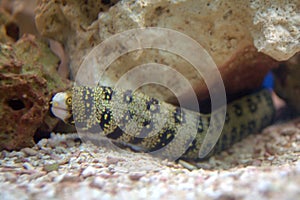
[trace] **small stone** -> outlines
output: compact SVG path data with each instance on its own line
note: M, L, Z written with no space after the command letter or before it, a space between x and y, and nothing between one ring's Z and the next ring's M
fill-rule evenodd
M205 162L199 162L197 163L196 164L197 168L202 169L208 170L212 168L212 167L209 163Z
M25 147L27 148L23 148L21 151L25 153L25 154L29 156L33 156L37 155L38 152L35 150L31 148Z
M17 153L16 151L16 156L19 158L23 158L25 155L25 153L20 151L18 151Z
M56 153L60 154L67 153L67 152L66 148L65 148L61 146L57 146L55 149Z
M59 164L57 163L53 163L51 164L45 164L43 169L47 172L55 171L58 170L59 166Z
M23 167L28 170L34 170L34 168L30 163L26 162L23 164Z
M109 156L107 156L106 161L107 159L107 163L108 165L112 164L116 164L120 161L126 161L122 158L115 157Z
M66 143L68 147L72 147L76 145L76 142L73 140L68 140Z
M9 157L11 158L16 157L24 157L25 155L25 153L21 151L13 151L9 153L8 156Z
M145 175L145 172L133 172L128 175L130 180L134 181L138 181L139 179Z
M53 180L56 184L57 183L61 182L64 178L65 174L60 174L58 175L52 177L54 177ZM50 173L47 174L49 175L54 172L50 172Z
M80 177L78 175L74 174L65 174L60 178L60 182L76 182L80 181Z
M48 142L48 139L44 139L40 140L37 144L38 147L41 148L46 146Z
M281 134L284 135L296 135L294 134L298 132L298 129L295 127L286 127L288 128L283 128L285 129L281 130Z
M10 182L14 182L18 179L17 178L16 174L12 173L4 173L4 178L5 176L6 181Z
M93 167L89 166L83 170L81 174L83 177L88 177L93 175L96 174L96 169Z
M107 179L107 178L111 177L111 174L103 171L99 173L100 177Z
M258 185L257 187L259 192L264 193L270 192L273 188L273 186L271 182L269 181L261 181Z
M261 166L262 161L258 159L256 159L252 161L252 165L257 166Z
M276 156L270 156L267 158L269 161L273 161L275 157Z
M300 162L299 160L296 164L296 170L299 174L300 172Z
M198 169L197 168L196 166L190 163L183 160L179 160L179 164L183 166L185 168L191 171L194 170Z

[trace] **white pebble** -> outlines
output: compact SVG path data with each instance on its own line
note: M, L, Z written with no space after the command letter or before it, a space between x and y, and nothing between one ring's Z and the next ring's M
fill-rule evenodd
M105 180L103 178L99 177L95 177L92 183L91 182L91 186L95 187L100 189L104 187L103 186L105 185Z
M272 186L273 187L271 182L269 181L263 181L259 182L257 186L259 192L260 191L262 193L266 193L272 190Z
M4 176L6 180L7 181L11 182L15 182L17 179L17 178L16 174L12 173L5 173Z
M28 170L34 170L34 168L30 163L26 162L23 164L23 167Z
M144 173L146 172L133 172L129 174L129 179L133 181L137 181L146 174Z
M299 174L300 172L300 161L297 161L296 166L296 170Z
M96 173L96 169L93 167L89 166L83 170L81 174L83 177L86 177L94 175Z

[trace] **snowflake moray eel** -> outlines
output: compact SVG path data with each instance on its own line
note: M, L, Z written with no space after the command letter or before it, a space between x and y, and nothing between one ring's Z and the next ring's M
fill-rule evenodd
M137 92L125 91L117 90L110 87L99 86L95 87L78 86L74 86L71 91L58 93L52 98L51 109L54 115L71 124L75 122L78 131L86 133L87 137L99 137L99 133L114 141L135 145L149 152L153 152L162 148L166 149L160 153L166 154L165 157L175 153L180 154L182 159L193 160L197 160L200 149L207 132L211 117L218 117L218 109L209 114L204 114L178 107ZM275 114L275 111L270 91L265 88L255 93L243 97L228 104L224 127L216 145L207 157L228 148L232 145L248 135L259 131L271 123ZM174 140L179 130L182 132L180 139ZM197 133L192 136L191 131L194 127Z

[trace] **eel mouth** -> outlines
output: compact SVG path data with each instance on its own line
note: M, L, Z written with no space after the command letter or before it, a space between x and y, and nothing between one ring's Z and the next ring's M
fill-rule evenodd
M66 100L68 96L68 94L64 92L62 92L55 94L52 98L52 99L50 103L51 109L50 109L52 114L56 117L64 121L67 121L70 117L72 115L71 108L67 105Z
M64 121L68 121L67 120L70 116L71 114L69 110L68 109L56 106L52 106L51 109L50 108L52 114L56 117Z

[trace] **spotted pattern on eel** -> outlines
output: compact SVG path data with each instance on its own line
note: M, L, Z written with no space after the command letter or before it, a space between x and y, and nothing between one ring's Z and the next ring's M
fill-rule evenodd
M204 114L178 107L137 92L118 90L103 86L91 87L79 86L81 87L73 87L72 92L64 92L56 94L52 100L52 109L53 114L68 123L73 123L75 118L77 130L84 133L89 138L98 138L100 130L102 135L114 141L135 145L146 151L152 152L160 149L164 147L167 150L160 152L167 155L158 155L165 157L179 153L183 159L196 160L199 158L198 154L208 129L211 117L217 117L223 107L216 110L209 114ZM228 104L224 127L216 145L207 157L228 148L232 145L248 135L259 131L271 123L275 114L275 110L271 96L270 91L265 88L255 93L243 97ZM180 129L182 134L179 140L174 140ZM196 136L191 134L191 130L196 130Z

